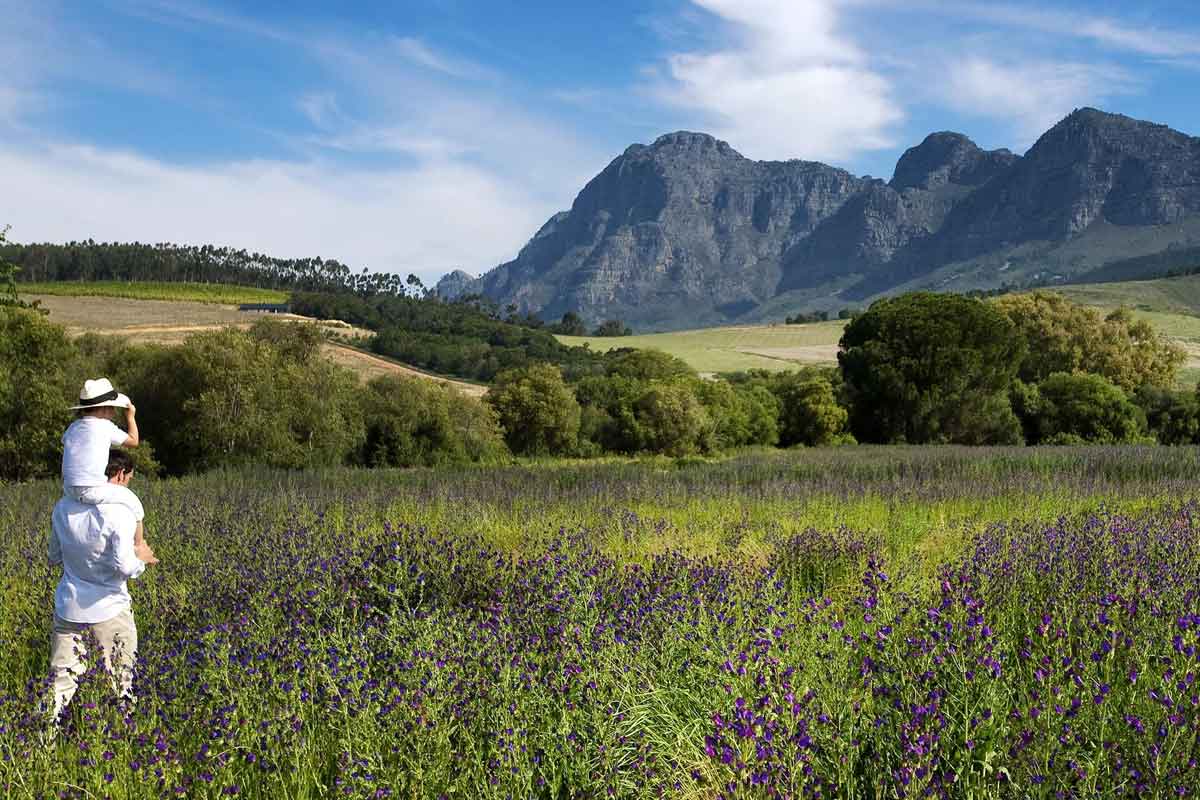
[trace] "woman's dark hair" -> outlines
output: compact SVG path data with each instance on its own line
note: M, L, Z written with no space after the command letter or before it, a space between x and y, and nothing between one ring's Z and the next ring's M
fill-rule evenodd
M132 472L134 468L134 463L132 458L126 451L118 449L110 450L108 463L105 470L106 477L111 478L122 472Z

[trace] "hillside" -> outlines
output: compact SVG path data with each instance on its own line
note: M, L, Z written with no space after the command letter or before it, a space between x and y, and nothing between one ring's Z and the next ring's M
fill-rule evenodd
M678 329L777 319L800 310L834 310L863 304L883 294L924 287L959 290L1080 278L1118 260L1135 270L1138 258L1200 244L1200 140L1163 126L1083 108L1059 122L1020 157L1006 150L984 151L962 133L936 132L903 155L890 182L807 161L759 162L745 158L729 145L703 133L680 132L630 147L582 189L571 208L552 216L515 258L476 279L456 271L438 284L444 297L473 292L552 321L573 310L590 323L618 317L638 329Z
M191 334L226 327L247 327L264 315L251 312L240 312L234 305L182 300L130 299L93 294L86 285L78 288L83 294L75 296L63 294L22 294L25 299L38 301L49 313L49 320L65 327L72 336L90 333L123 337L137 344L178 344ZM322 348L328 358L356 372L363 381L385 374L409 376L442 382L472 396L481 396L487 391L485 386L429 374L392 360L359 350L346 344L330 341ZM271 319L288 320L322 325L328 332L346 337L371 336L371 332L334 321L324 321L293 314L270 314ZM227 293L236 293L241 287L223 287Z

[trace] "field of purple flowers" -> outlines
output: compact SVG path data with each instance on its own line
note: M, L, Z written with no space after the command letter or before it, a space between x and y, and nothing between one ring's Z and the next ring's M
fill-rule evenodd
M0 487L0 789L10 797L366 798L849 797L1190 797L1200 792L1200 513L1192 449L914 450L865 449L752 456L718 464L662 462L415 472L227 473L137 485L147 505L147 532L163 563L132 586L141 642L136 705L117 704L99 667L90 673L53 739L38 711L47 689L47 651L55 574L44 558L52 484Z

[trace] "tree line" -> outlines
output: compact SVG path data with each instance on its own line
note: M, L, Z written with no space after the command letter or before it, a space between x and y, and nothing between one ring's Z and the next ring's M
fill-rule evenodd
M0 258L19 268L18 280L34 282L69 281L85 282L106 280L220 283L286 290L351 292L362 295L420 293L424 288L414 274L403 279L399 274L357 271L334 259L310 258L286 259L231 247L130 243L105 243L89 240L79 242L18 244L0 241Z
M788 446L855 442L889 444L1041 445L1099 443L1200 444L1200 402L1195 391L1174 387L1185 353L1124 309L1104 314L1047 291L989 299L923 292L878 301L845 328L836 367L775 374L758 371L703 381L681 361L653 351L615 351L604 364L604 373L570 377L552 365L537 365L501 372L489 394L513 452L532 454L619 452L709 453L749 444Z

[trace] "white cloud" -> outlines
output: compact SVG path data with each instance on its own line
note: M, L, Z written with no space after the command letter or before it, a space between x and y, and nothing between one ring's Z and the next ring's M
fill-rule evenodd
M186 168L132 154L81 146L55 146L25 151L0 147L0 170L9 196L21 199L3 212L14 241L62 241L92 238L97 240L227 244L279 256L335 258L355 268L416 273L428 281L457 266L479 272L514 254L536 226L555 210L528 195L522 188L468 165L431 162L408 169L347 169L327 164L253 161Z
M945 65L942 71L947 80L937 89L948 105L958 112L997 119L1010 125L1022 141L1018 145L1027 145L1073 109L1081 106L1100 104L1112 96L1132 91L1136 84L1131 75L1119 68L1088 63L1041 61L1000 62L979 56L965 56Z
M669 104L699 114L699 121L746 154L756 158L847 159L863 151L889 147L894 143L892 129L904 116L887 78L872 68L863 50L840 29L837 0L691 0L721 20L728 43L711 50L671 53L666 60L667 76L657 90Z
M1107 48L1155 58L1169 59L1186 58L1200 55L1200 34L1183 26L1168 28L1140 25L1117 18L1050 10L1045 8L997 3L962 3L950 12L981 21L1078 39L1089 40Z

